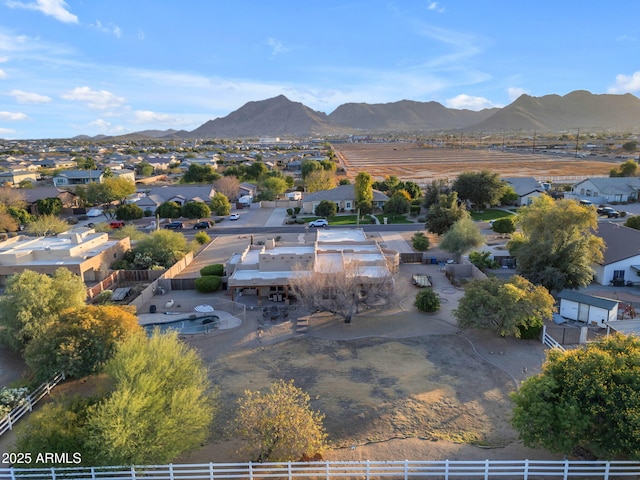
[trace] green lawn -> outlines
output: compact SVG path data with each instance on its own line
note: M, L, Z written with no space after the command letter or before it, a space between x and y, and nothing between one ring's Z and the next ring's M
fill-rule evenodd
M488 209L483 211L473 212L475 211L470 212L472 219L476 221L485 221L494 220L511 216L516 214L514 212L510 213L506 211L498 209Z
M328 218L329 225L357 225L357 215L336 215ZM309 222L322 217L314 216L308 217L303 217L303 220L308 223ZM370 224L370 219L368 217L360 221L360 224ZM401 223L406 223L405 221Z

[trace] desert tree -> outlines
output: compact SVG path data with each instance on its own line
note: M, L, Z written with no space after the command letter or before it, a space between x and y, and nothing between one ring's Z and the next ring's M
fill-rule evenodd
M403 215L409 212L411 205L409 198L408 200L409 194L404 190L399 190L391 196L391 197L385 204L383 208L384 213L393 217L396 216Z
M541 327L544 320L550 320L555 309L555 300L544 287L534 285L524 278L516 275L507 280L492 277L485 279L476 279L469 282L465 287L464 296L460 299L458 307L453 312L461 328L479 328L491 330L504 337L509 336L520 338L525 331Z
M361 308L374 306L388 303L393 292L394 281L385 266L367 266L361 265L356 262L348 262L340 266L328 264L318 271L304 270L304 267L296 266L296 275L292 281L293 290L300 300L311 312L322 311L329 311L342 317L346 323L350 323L353 315L359 313Z
M536 448L540 447L568 455L579 449L585 449L600 458L640 459L640 414L637 407L640 403L640 337L616 334L588 343L582 348L563 351L556 349L548 350L546 361L542 364L542 373L524 381L520 388L511 395L515 404L512 423L526 446Z
M224 176L220 178L214 182L214 187L217 193L223 194L226 198L231 199L237 199L239 194L240 188L240 182L236 176Z
M48 197L50 198L39 199L36 201L36 205L38 213L42 215L58 215L61 213L63 206L62 202L60 198L54 197Z
M484 238L477 225L469 216L465 216L454 223L450 229L445 233L439 246L444 250L456 255L456 261L460 262L460 257L465 253L473 248L481 246L484 242Z
M420 251L424 251L428 250L430 245L430 241L428 237L422 232L416 232L411 238L412 246L415 250Z
M373 180L370 174L366 172L359 172L355 179L354 185L354 189L355 199L356 205L367 204L373 205L373 197L374 199L372 184L373 186Z
M36 236L46 236L58 234L66 231L70 229L69 223L55 215L42 215L37 217L27 225L26 230L29 233Z
M120 344L113 358L106 363L105 370L113 383L113 390L97 404L89 408L87 415L85 451L99 464L110 465L155 464L172 462L179 455L203 444L207 439L216 410L217 393L212 388L205 365L197 351L180 340L176 332L161 334L157 329L150 338L143 330L133 334Z
M515 232L516 229L515 216L511 216L509 217L505 217L498 219L493 222L492 229L495 232L504 235L509 235Z
M114 353L118 342L124 340L132 333L138 331L140 327L133 307L109 305L97 306L89 305L62 310L57 321L47 325L42 333L32 340L25 349L24 359L39 381L46 380L58 372L64 372L68 377L79 378L95 373Z
M2 186L0 189L0 204L4 205L8 208L13 207L21 209L25 208L27 205L26 198L26 194L21 190L6 186Z
M326 445L327 436L323 424L324 415L311 409L309 395L289 381L280 380L272 384L267 392L253 391L246 390L238 402L237 412L233 426L234 435L243 442L242 451L253 461L284 461L299 460L304 457L312 457L322 452Z
M450 181L447 179L433 179L430 183L426 185L424 195L423 202L423 206L427 209L437 202L440 195L450 193L451 190L450 185Z
M132 259L136 267L141 268L150 268L156 266L168 268L184 257L185 254L193 249L193 246L188 243L184 235L178 232L162 229L153 232L147 235L136 243L131 252L126 254Z
M456 222L461 219L469 216L465 206L458 201L458 197L456 191L451 193L439 195L437 201L430 206L426 221L426 228L429 232L441 235L447 232L452 226Z
M86 298L86 288L81 278L65 268L60 268L51 276L27 270L21 273L13 275L8 279L4 294L0 298L0 341L16 352L22 352L31 341L44 333L49 325L57 322L61 312L67 308L84 306Z
M167 201L159 205L156 210L156 214L163 218L179 218L181 215L181 206L177 202L171 201Z
M116 209L115 213L117 220L129 221L138 219L142 219L144 215L142 208L137 205L132 203L133 204L127 204L121 205Z
M585 208L574 201L565 199L556 201L547 195L541 195L531 205L520 208L518 216L522 231L515 234L507 245L509 251L516 259L518 273L534 283L542 285L552 292L558 292L565 288L574 289L590 284L594 275L593 264L603 262L604 241L593 233L597 228L597 214L595 208Z
M324 190L329 190L335 188L336 184L336 176L334 172L322 169L312 171L306 176L304 181L306 190L307 192L311 193Z

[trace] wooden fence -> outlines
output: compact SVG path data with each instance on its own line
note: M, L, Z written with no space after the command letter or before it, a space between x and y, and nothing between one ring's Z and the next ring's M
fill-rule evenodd
M92 299L105 290L112 289L112 287L122 284L137 282L150 282L159 278L164 272L164 270L116 270L97 284L87 290L88 299Z
M23 416L27 413L33 410L34 405L45 396L50 394L52 389L59 383L63 381L65 378L64 374L59 373L50 381L42 384L33 392L24 399L20 404L7 414L4 418L0 419L0 436L8 431L13 429L14 424Z
M572 478L609 480L615 478L640 476L640 462L622 461L549 461L545 460L463 461L405 461L304 462L260 463L222 463L118 467L11 468L0 468L0 480L36 479L41 480L81 479L102 480L136 480L140 478L147 480L185 480L248 479L252 480L272 478L285 479L322 479L345 478L372 479L386 478L409 479L424 477L435 477L441 479L482 479L501 478L531 480L543 478L564 479ZM78 458L69 453L69 458L61 459L72 463ZM36 463L37 457L31 457L31 463Z

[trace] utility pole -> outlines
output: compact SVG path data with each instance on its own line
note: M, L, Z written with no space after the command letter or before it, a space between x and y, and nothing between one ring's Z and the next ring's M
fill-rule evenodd
M574 159L578 157L578 152L579 140L580 130L578 129L576 137L575 155Z

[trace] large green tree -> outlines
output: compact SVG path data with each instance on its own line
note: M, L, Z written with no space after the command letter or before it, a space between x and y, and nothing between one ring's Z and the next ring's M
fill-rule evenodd
M41 215L28 224L26 230L31 234L38 236L45 236L58 234L67 231L70 227L69 223L55 215Z
M410 201L406 197L402 192L405 190L402 190L393 194L391 197L385 204L383 208L383 212L388 215L392 216L403 215L409 212L411 205Z
M229 214L231 210L231 204L229 200L225 194L217 192L211 200L211 209L215 215L222 216L230 215Z
M460 199L470 202L477 209L484 208L485 205L497 205L505 189L505 184L499 179L499 174L484 170L479 172L465 172L459 175L452 185L452 189L457 192Z
M86 201L92 205L107 205L116 202L123 204L128 195L135 193L136 189L135 184L126 178L112 177L110 178L105 178L102 183L91 183L86 186L82 194L86 196Z
M428 209L434 204L437 203L440 195L450 193L451 191L450 183L448 179L433 179L430 183L426 185L424 195L423 202L423 206Z
M593 264L603 262L604 242L593 233L597 228L597 214L594 208L586 208L571 200L555 200L545 194L535 199L531 205L520 208L518 216L522 231L517 233L507 245L510 253L516 258L518 272L533 283L542 285L552 292L558 292L565 288L575 289L590 284L594 275Z
M363 203L367 203L372 205L373 201L373 180L370 174L366 172L359 172L355 178L354 187L355 199L356 205Z
M145 212L137 205L132 203L128 204L121 205L117 208L115 213L117 219L121 220L126 221L134 220L143 218Z
M579 447L590 451L598 457L608 459L640 459L640 349L640 339L636 336L612 335L589 343L583 348L562 351L558 349L549 350L541 373L524 381L520 389L511 395L515 405L512 422L527 447L542 447L555 452L570 454Z
M169 230L164 229L153 232L137 242L131 252L127 254L127 257L132 259L135 266L139 268L149 268L155 266L159 266L168 268L184 257L185 254L191 250L191 247L183 234Z
M456 191L451 193L439 195L437 201L430 206L426 221L426 227L429 232L441 235L447 232L452 226L456 222L461 219L470 216L463 204L459 204Z
M326 436L322 422L324 415L311 409L309 395L294 385L293 381L287 382L281 380L271 385L268 392L262 393L258 391L245 391L244 396L238 400L238 407L234 427L237 436L243 443L243 451L254 461L281 461L298 460L304 455L311 457L325 449Z
M156 330L150 338L143 332L135 333L122 343L114 356L107 364L105 370L114 381L114 389L105 399L90 409L88 417L86 446L98 463L110 465L153 464L170 463L179 455L199 446L206 441L215 411L215 396L208 378L207 369L197 351L179 340L177 332L161 334Z
M316 207L314 213L319 216L324 217L329 217L335 215L337 211L336 203L328 200L322 200Z
M5 290L4 295L0 296L0 341L16 352L22 352L30 342L45 332L48 326L58 321L59 316L64 309L72 307L79 307L85 304L86 294L86 288L81 278L65 268L60 268L51 276L27 270L9 277Z
M156 214L163 218L179 218L182 213L181 206L177 202L171 201L167 201L159 205L156 210Z
M307 193L311 193L324 190L329 190L335 188L336 184L336 177L334 172L322 169L320 170L315 170L311 172L306 176L304 181Z
M469 216L465 216L454 223L450 229L446 232L440 244L440 248L455 255L458 262L463 254L472 249L478 247L484 243L484 238L477 225Z
M43 381L52 377L55 373L62 372L69 377L80 378L96 372L114 353L118 342L141 329L133 307L121 307L112 305L94 306L88 305L63 310L55 322L48 323L43 332L31 341L25 349L24 358L38 380Z
M190 201L185 203L181 208L181 216L185 218L195 219L208 218L211 214L211 210L208 205L203 202L194 201Z
M544 320L550 320L554 311L555 300L544 287L534 285L522 277L516 275L507 280L494 277L472 280L465 287L465 294L460 300L457 308L453 312L460 326L464 328L472 327L491 330L502 336L513 336L519 338L525 330L542 326Z
M191 163L179 182L184 183L211 183L221 177L220 176L211 165L200 165L195 163Z
M42 215L59 215L63 207L62 202L59 198L55 197L51 197L49 198L39 199L36 201L36 205L38 213Z

